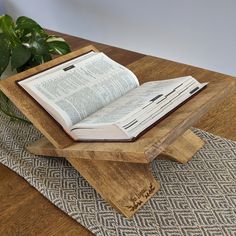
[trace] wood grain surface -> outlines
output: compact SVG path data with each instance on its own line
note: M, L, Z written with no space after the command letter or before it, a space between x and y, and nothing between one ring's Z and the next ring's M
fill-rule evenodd
M56 149L53 155L64 157L74 157L88 159L141 163L148 163L158 156L163 150L190 127L215 104L229 94L234 86L234 80L231 78L225 78L221 80L216 79L207 75L207 70L194 76L199 82L209 82L207 87L169 115L167 118L162 120L139 138L133 142L109 142L105 143L97 142L74 142L65 132L56 121L29 95L19 86L16 82L76 57L91 50L98 51L92 46L88 46L80 49L28 70L0 82L0 88L44 136L48 140L49 140ZM194 73L188 70L187 66L180 69L176 68L166 70L166 61L162 61L150 56L145 56L128 65L142 83L149 81L158 80L188 75ZM40 155L49 155L53 153L51 148L44 140L34 144L28 148L32 153ZM49 152L45 152L47 150L42 144L44 143L48 148ZM44 153L39 153L42 146Z
M83 235L87 236L92 234L75 221L58 209L25 181L24 179L20 177L12 171L0 164L0 235ZM235 91L217 105L209 110L195 126L196 127L226 138L236 140L236 88L231 88ZM109 56L123 65L127 65L139 59L144 57L144 55L137 53L86 40L80 38L54 32L51 33L63 36L70 44L73 49L77 49L91 44L95 45L98 49L103 51ZM223 81L226 79L232 79L232 77L222 74L183 64L162 59L156 58L160 63L160 77L170 78L186 74L190 74L197 78L205 75L204 78L212 78Z
M190 130L188 130L180 136L159 155L158 154L157 159L168 159L176 161L180 163L185 164L192 159L193 155L204 145L204 141L196 135Z
M79 159L71 157L67 159L79 172L85 179L89 180L90 185L94 187L99 194L119 212L128 218L132 217L137 210L141 207L160 189L160 185L153 176L151 169L150 164L143 164L131 163L108 161Z

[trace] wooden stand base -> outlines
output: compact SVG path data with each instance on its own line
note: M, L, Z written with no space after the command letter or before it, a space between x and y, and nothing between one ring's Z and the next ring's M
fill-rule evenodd
M160 185L154 178L151 172L150 164L142 164L128 163L105 161L101 161L81 159L69 158L68 160L80 173L103 198L108 202L117 210L122 213L128 218L129 218L153 195L160 189Z
M187 163L192 157L204 144L203 140L202 140L191 131L187 130L186 132L179 137L170 145L159 155L157 157L158 159L165 158L179 162L183 164Z
M64 156L80 173L102 197L116 209L127 217L129 218L152 196L160 189L160 183L153 177L150 165L152 163L138 163L128 162L91 159L82 156L78 156L78 148L74 154L74 156L70 149L70 156ZM204 142L189 130L188 130L178 138L163 151L157 158L166 158L177 161L181 163L185 163L190 160L195 153L203 146ZM59 149L54 148L46 139L42 139L33 144L28 146L28 150L32 153L39 155L52 156L63 156L64 152Z

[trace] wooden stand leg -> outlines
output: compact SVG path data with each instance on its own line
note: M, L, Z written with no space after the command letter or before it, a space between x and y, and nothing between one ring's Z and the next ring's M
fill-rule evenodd
M200 148L204 145L204 141L201 139L190 130L187 130L186 132L179 137L170 145L162 152L163 153L156 158L160 159L165 158L169 159L174 160L181 163L187 163Z
M160 189L160 185L154 178L151 171L149 164L124 163L124 162L99 161L74 158L67 158L68 160L80 173L96 190L100 195L116 209L127 217L129 218L153 195Z
M90 156L83 159L83 149L78 157L78 152L67 152L72 156L67 156L63 150L54 148L46 139L42 139L33 144L28 147L28 150L33 153L38 155L55 156L64 156L97 191L108 202L115 208L129 218L153 195L160 189L160 185L153 177L150 167L150 163L139 163L103 160L96 160L90 152ZM184 134L179 137L170 145L156 158L166 158L175 160L181 163L185 163L190 160L195 153L203 146L204 142L190 130L187 130Z

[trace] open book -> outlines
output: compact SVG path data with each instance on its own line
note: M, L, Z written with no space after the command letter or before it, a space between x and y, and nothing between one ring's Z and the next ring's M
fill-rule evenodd
M63 128L74 140L132 140L149 127L200 90L207 84L205 83L201 84L191 76L182 77L168 80L154 81L145 83L140 86L137 77L129 70L111 59L101 52L94 52L92 51L86 54L25 79L18 82Z

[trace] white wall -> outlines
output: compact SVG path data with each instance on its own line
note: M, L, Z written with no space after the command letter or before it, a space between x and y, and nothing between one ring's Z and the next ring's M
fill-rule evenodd
M3 0L7 12L15 16L26 15L33 18L45 27L97 41L102 42L137 51L206 68L228 74L236 75L236 13L235 15L236 4L236 0L145 0L116 0L42 0L38 1L34 0Z
M5 12L3 1L4 0L0 0L0 15L4 14Z

